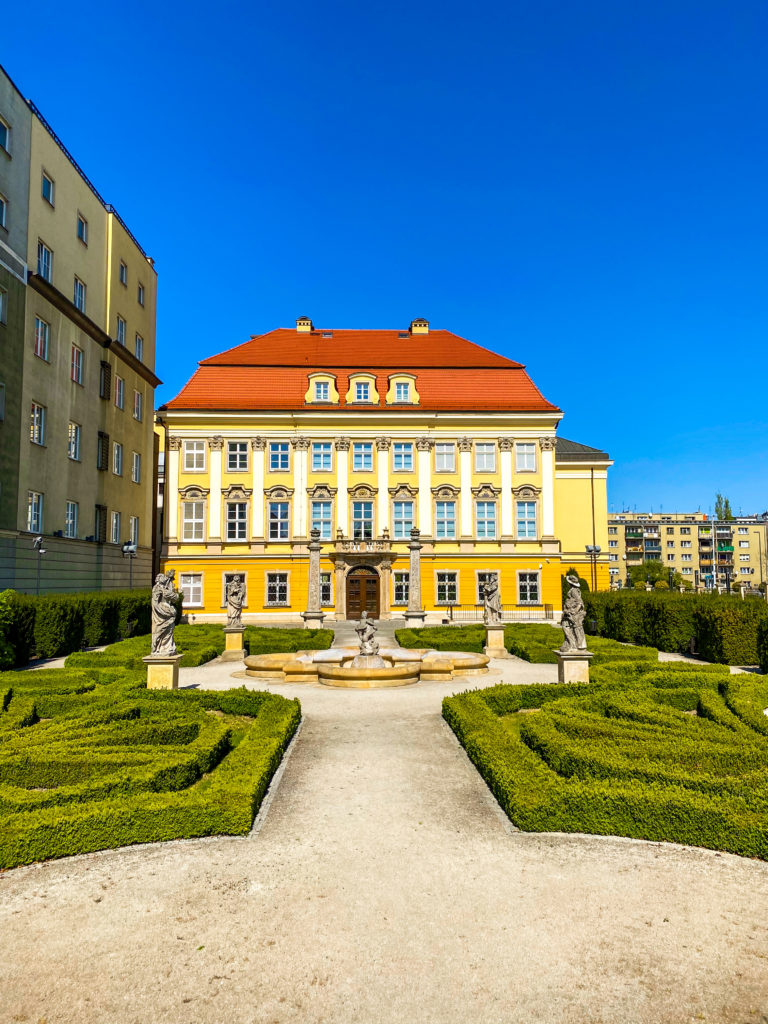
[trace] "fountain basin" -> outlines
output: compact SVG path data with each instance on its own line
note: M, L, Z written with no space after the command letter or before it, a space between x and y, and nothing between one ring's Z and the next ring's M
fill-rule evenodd
M336 666L328 664L319 664L317 674L319 683L330 686L352 688L382 688L414 684L419 681L419 666L415 664L395 665L385 665L381 667L347 666Z
M381 647L378 656L360 656L358 648L352 646L318 651L305 650L295 652L257 655L245 657L245 671L248 676L275 683L320 683L324 685L354 688L374 688L407 685L420 681L449 681L457 676L467 676L487 673L489 660L486 655L467 652L440 652L428 649L409 649Z

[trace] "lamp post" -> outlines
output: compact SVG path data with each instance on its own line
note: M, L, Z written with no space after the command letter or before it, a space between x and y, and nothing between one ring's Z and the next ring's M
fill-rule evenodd
M132 590L132 570L133 560L136 556L137 550L137 545L131 542L127 542L122 545L121 549L123 556L129 558L129 589Z
M759 554L760 576L760 584L764 584L764 569L762 551L762 542L761 531L757 530L752 532L758 537ZM764 594L765 599L768 600L768 588L766 588L766 594Z
M40 595L41 562L42 557L46 552L42 545L43 543L43 536L34 537L33 548L37 550L37 562L36 585L36 596Z
M597 558L602 548L598 545L586 545L585 549L587 554L590 558L591 566L591 580L593 592L597 590Z

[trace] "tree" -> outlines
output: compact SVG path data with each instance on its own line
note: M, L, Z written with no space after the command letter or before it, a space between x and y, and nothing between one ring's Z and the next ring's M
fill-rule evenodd
M714 509L715 519L718 521L732 521L734 518L729 499L718 492L716 496Z
M644 588L647 581L653 586L659 581L669 585L670 579L669 571L663 562L656 560L647 560L638 565L628 567L628 573L634 587ZM672 586L678 587L685 581L680 573L674 572L672 576Z
M582 596L584 596L589 593L589 586L587 580L582 577L574 567L570 567L561 577L561 582L562 600L564 604L567 595L568 585L566 582L566 575L572 575L578 577Z

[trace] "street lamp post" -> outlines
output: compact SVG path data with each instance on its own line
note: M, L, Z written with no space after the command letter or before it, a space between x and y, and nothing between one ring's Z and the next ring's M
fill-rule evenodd
M591 580L593 592L597 590L597 557L601 551L601 547L598 545L586 545L585 550L590 558L591 566Z
M41 563L42 555L46 554L46 549L43 548L43 536L36 536L33 542L33 547L37 552L37 562L36 585L36 596L40 595Z
M762 542L761 531L757 530L752 532L758 537L760 572L760 584L764 584L764 568L762 552ZM764 595L765 599L768 600L768 588L766 588L766 592Z
M131 542L127 542L122 545L121 551L122 550L123 557L127 557L129 560L129 589L132 589L132 570L133 560L136 556L137 550L137 545Z

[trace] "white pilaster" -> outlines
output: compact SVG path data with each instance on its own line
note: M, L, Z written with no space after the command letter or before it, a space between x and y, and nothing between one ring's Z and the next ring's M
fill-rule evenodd
M388 486L389 454L390 443L388 438L376 438L377 458L378 513L377 517L378 521L377 526L378 534L381 535L384 529L391 530Z
M541 453L542 491L541 499L542 507L542 536L547 539L555 536L554 520L554 488L555 438L544 437L540 439Z
M501 514L501 537L512 537L513 533L512 477L512 450L513 444L511 439L500 439L499 445L500 449Z
M418 528L423 535L432 536L432 523L431 468L431 452L432 442L426 439L417 441L418 467Z
M251 511L252 529L253 539L264 540L264 498L263 494L265 478L265 439L256 437L251 440L252 454L252 507Z
M471 444L460 440L459 444L460 450L460 537L471 537L473 533L472 524L471 463L472 456L471 449Z
M208 438L209 460L209 480L210 492L208 498L208 540L217 540L221 538L221 495L222 473L222 457L223 439L219 437Z
M348 470L349 440L345 438L337 438L336 443L337 475L336 516L337 529L341 530L342 534L346 536L349 528L348 515Z
M164 495L165 507L165 528L167 539L172 542L176 542L178 531L179 501L178 497L179 477L179 460L180 454L179 447L181 443L179 438L169 438L168 449L166 453L165 478L165 491Z
M307 537L307 492L308 452L309 442L304 438L296 438L294 442L294 469L293 484L294 488L293 505L293 536L299 538Z

